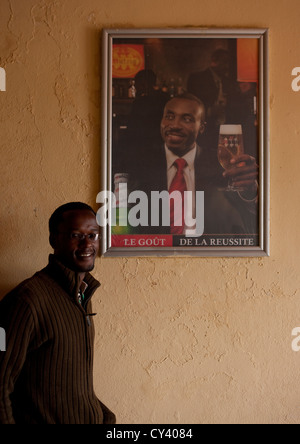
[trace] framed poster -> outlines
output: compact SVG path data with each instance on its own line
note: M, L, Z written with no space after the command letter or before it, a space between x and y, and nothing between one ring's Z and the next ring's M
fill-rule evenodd
M103 228L103 256L169 256L180 255L203 256L269 256L269 164L268 103L268 29L135 29L115 30L103 30L103 51L102 188L97 197L98 204L97 221Z

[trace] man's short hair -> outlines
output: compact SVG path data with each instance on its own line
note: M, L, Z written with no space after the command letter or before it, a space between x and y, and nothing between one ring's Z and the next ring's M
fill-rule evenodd
M147 85L149 88L153 88L156 84L156 74L150 69L145 69L138 72L135 77L135 81L145 86Z
M202 110L203 111L202 116L203 119L205 119L206 110L205 107L204 103L196 96L190 93L186 92L183 93L178 95L177 95L170 99L167 103L174 99L180 99L193 101L197 103Z
M55 210L51 216L49 220L49 230L50 234L55 234L58 232L58 228L59 224L63 221L63 214L69 211L84 210L91 211L96 217L96 214L92 207L84 203L80 202L71 202L62 205Z

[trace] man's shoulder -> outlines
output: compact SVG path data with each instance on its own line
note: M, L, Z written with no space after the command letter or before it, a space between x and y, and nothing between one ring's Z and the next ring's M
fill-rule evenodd
M164 176L164 172L166 169L166 158L164 144L161 142L151 145L151 149L144 150L142 149L134 156L131 162L130 167L128 171L130 179L129 187L133 190L144 190L145 187L148 188L149 184L155 184L160 183Z
M42 288L49 283L50 278L46 272L46 267L36 273L30 277L24 280L15 287L8 293L4 297L0 302L1 307L8 305L14 304L18 301L22 301L29 305L34 304L34 300L38 297Z
M9 322L10 324L12 318L18 313L22 313L23 319L29 319L35 311L35 307L36 303L37 293L34 289L38 280L37 273L31 277L24 280L15 287L10 291L1 299L0 304L0 320L1 326L8 328Z

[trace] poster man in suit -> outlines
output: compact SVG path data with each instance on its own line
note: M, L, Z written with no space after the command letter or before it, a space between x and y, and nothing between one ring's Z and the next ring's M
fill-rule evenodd
M185 191L191 191L193 199L189 210L195 219L196 191L204 191L204 234L257 234L257 181L258 169L255 158L245 154L232 159L232 167L224 172L219 165L216 158L212 158L211 154L197 144L198 136L205 131L205 108L202 102L193 95L185 93L168 101L166 105L161 123L162 146L156 146L146 152L141 151L132 158L130 175L134 189L146 192L151 203L151 192L155 191L160 192L166 190L170 192L183 185ZM185 235L189 227L183 225L180 230L172 231L172 219L170 228L161 223L157 226L142 227L141 232L150 234L169 233L180 235ZM224 192L224 186L229 179L236 186L244 190L241 192Z

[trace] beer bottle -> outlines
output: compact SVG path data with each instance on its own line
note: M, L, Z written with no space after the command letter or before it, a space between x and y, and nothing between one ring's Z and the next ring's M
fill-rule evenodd
M128 191L129 173L116 173L114 176L114 192L116 200L116 206L112 210L116 212L116 226L112 225L111 230L112 234L119 235L131 234L131 227L128 222L128 214L129 210L128 201Z

